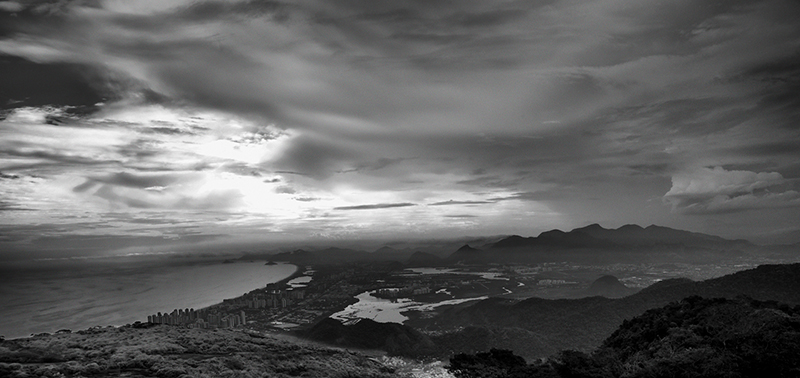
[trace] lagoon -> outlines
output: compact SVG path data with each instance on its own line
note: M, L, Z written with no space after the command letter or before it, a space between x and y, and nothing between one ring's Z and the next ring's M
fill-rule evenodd
M394 322L395 323L402 323L409 319L409 318L401 313L408 311L431 311L440 306L449 305L453 305L470 301L487 299L487 296L469 298L453 299L432 303L420 303L407 298L389 299L378 298L370 295L376 291L366 291L354 297L360 301L349 306L343 310L332 315L329 317L345 322L349 322L358 319L370 319L380 323Z

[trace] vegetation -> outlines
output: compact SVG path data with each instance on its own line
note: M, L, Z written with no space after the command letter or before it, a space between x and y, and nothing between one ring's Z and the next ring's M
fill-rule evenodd
M657 308L692 295L732 298L743 295L760 300L774 300L795 305L800 303L800 264L767 265L714 279L698 282L682 279L669 280L655 284L632 295L617 299L594 297L570 300L565 299L553 300L534 298L519 301L496 298L491 298L468 305L454 307L429 320L427 326L429 331L458 330L451 332L439 332L431 340L446 353L472 353L483 350L488 346L511 350L528 359L545 357L566 349L574 349L587 352L599 346L625 320L641 314L650 309Z
M709 299L693 296L658 309L650 310L637 317L625 322L591 354L570 350L560 352L550 358L529 364L509 351L494 349L488 352L471 355L461 354L451 357L451 370L458 378L522 377L607 378L616 377L644 378L675 377L719 377L734 378L757 377L796 377L800 375L800 306L793 307L773 301L758 301L741 298L732 300L723 298Z
M348 377L394 377L393 369L362 355L351 352L289 342L268 337L227 330L207 330L158 325L150 327L142 326L95 328L83 331L3 341L0 345L0 377L96 377L115 376L175 378L180 377Z
M335 319L327 318L303 334L306 338L338 346L368 349L378 349L386 351L389 355L415 357L420 357L436 355L438 351L433 343L428 337L409 327L396 323L379 323L369 319L362 319L355 324L345 325Z

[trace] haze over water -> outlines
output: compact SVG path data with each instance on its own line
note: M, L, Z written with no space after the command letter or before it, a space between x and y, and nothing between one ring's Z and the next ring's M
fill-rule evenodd
M34 268L4 271L0 278L0 295L4 302L0 309L0 317L5 320L0 324L0 334L8 339L28 336L33 333L52 332L62 329L79 330L94 326L119 325L146 320L147 315L159 312L170 312L176 308L203 308L288 277L296 271L296 266L287 264L265 265L261 262L242 262L223 264L218 260L211 262L152 260L121 263L97 263L44 261Z

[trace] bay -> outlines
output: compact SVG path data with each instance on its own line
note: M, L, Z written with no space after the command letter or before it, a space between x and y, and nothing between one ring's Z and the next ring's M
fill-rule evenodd
M147 316L159 312L170 312L176 308L203 308L246 293L252 290L286 278L294 273L298 267L288 264L266 265L262 262L174 261L166 259L140 261L130 259L122 261L88 262L84 261L41 261L34 266L18 267L3 267L0 271L0 319L0 334L9 339L62 329L79 330L94 326L121 325L146 320Z

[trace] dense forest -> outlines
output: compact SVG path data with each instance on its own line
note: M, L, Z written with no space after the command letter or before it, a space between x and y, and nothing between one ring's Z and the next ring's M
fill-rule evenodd
M728 378L761 377L800 377L800 306L791 306L773 301L758 301L742 297L734 299L715 298L709 299L693 296L657 309L648 310L643 314L625 322L592 353L567 350L529 364L511 351L495 349L477 354L458 354L451 358L450 371L459 378L522 377L599 378L626 377L656 378L663 377L724 377Z

